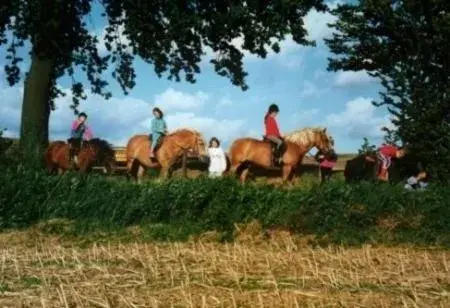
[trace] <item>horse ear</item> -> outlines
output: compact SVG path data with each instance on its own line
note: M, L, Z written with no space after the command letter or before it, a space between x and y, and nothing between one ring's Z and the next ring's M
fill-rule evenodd
M325 128L327 127L323 128L322 132L325 134L326 134L327 128Z

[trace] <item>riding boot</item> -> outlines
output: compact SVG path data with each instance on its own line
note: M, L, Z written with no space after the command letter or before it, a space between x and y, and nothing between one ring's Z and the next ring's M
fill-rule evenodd
M69 160L70 164L72 167L73 169L74 167L74 153L73 144L69 149Z
M275 167L279 167L281 164L281 145L277 145L274 151L274 156L273 163Z

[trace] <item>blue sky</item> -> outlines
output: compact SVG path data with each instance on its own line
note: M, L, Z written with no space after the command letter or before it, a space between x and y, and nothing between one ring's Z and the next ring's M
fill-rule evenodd
M96 136L106 139L116 145L124 145L133 134L147 132L150 126L151 108L156 105L165 111L169 128L190 127L198 129L208 138L215 136L222 140L226 149L234 139L245 136L260 137L263 132L262 120L269 103L276 102L281 110L278 120L282 132L288 132L308 126L325 126L335 139L338 152L355 152L359 147L363 137L367 137L374 143L380 143L382 136L381 127L389 124L388 116L384 110L372 106L371 101L378 98L378 93L381 89L379 83L364 72L343 72L331 73L326 71L327 59L330 55L322 40L332 32L326 24L333 21L333 16L312 11L304 20L311 38L317 41L317 47L301 47L288 38L282 42L280 54L271 54L264 60L248 54L244 60L245 68L249 74L247 81L250 88L245 92L231 84L229 80L216 74L208 61L214 55L208 50L201 65L202 73L197 76L197 83L175 82L157 78L153 71L153 67L138 60L135 64L137 75L137 85L128 96L124 96L116 82L111 80L112 99L105 101L98 96L90 95L87 101L83 102L79 109L88 112L90 124ZM7 87L1 67L0 72L0 126L8 128L7 135L18 136L23 86ZM69 107L71 98L65 97L57 100L57 110L51 114L50 127L52 139L67 139L73 114ZM101 35L104 24L95 10L88 19L93 30ZM4 50L0 50L0 61L4 61ZM68 81L63 79L61 85L68 88ZM28 70L29 61L22 66ZM105 50L101 42L98 48Z

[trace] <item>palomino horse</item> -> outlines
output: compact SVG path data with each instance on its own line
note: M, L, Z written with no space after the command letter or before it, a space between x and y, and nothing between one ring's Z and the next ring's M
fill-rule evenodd
M293 184L295 171L298 166L302 161L305 155L313 146L323 152L327 152L333 148L333 140L326 132L326 128L306 128L284 136L285 142L285 150L282 156L282 165L281 167L283 183L289 182ZM230 173L240 174L240 179L243 184L248 174L250 166L255 166L263 168L271 168L272 162L272 145L267 141L259 140L252 138L241 138L233 142L230 149L230 156L231 164Z
M114 165L114 151L110 144L104 140L96 138L88 141L84 141L78 155L77 163L75 163L75 168L84 173L90 170L93 165L103 166L106 170L106 172L110 172ZM45 163L47 168L50 173L58 172L58 174L62 174L73 167L69 156L69 144L63 141L55 141L50 143L45 154Z
M161 168L160 176L167 179L171 174L171 168L186 152L190 151L193 156L198 156L202 161L207 155L205 143L201 134L195 130L187 129L179 129L165 136L161 144L157 149L155 155L156 161L150 160L150 140L148 135L134 135L128 142L126 151L127 157L127 170L129 175L134 179L140 182L146 168Z

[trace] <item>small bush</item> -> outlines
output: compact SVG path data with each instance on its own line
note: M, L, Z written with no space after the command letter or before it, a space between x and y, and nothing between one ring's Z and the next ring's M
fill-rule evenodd
M357 244L365 242L410 242L428 244L450 245L450 209L448 205L450 198L450 187L431 187L428 191L414 193L390 185L362 183L357 185L346 185L337 181L322 186L314 185L309 189L301 188L283 190L264 185L241 185L236 180L228 178L213 180L202 178L191 180L177 180L139 185L123 181L112 181L99 175L82 176L71 174L60 177L47 175L42 171L32 171L20 166L16 168L3 168L0 184L0 228L21 228L52 219L66 219L76 224L70 229L86 232L101 228L114 231L135 225L141 226L160 239L186 239L191 235L213 230L225 234L224 238L231 238L236 224L257 220L266 228L273 225L282 226L301 234L314 234L318 238L327 239L337 243Z

